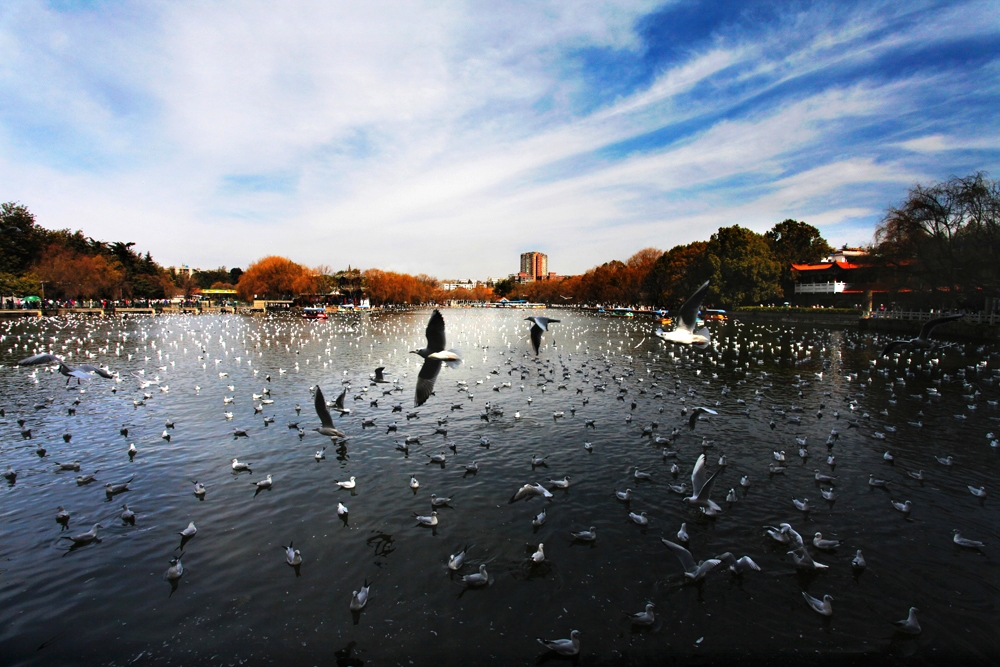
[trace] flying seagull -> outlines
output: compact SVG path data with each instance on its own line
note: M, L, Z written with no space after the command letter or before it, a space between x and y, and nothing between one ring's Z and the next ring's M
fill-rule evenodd
M425 403L433 391L436 378L443 362L452 367L457 367L461 362L461 358L455 350L445 350L445 326L443 317L439 311L435 309L427 325L426 334L427 343L424 349L410 351L424 358L424 362L418 374L414 406L418 407Z
M941 324L957 320L962 318L963 314L956 314L933 319L929 320L922 325L918 337L906 340L896 340L889 342L879 355L881 357L888 356L892 351L898 347L905 346L922 349L929 349L933 347L933 343L929 338L934 328Z
M343 432L334 427L332 418L329 411L326 406L325 400L322 392L317 384L315 395L315 408L322 425L321 427L313 429L323 435L342 438L346 437Z
M703 349L707 348L711 342L709 330L705 327L695 331L698 312L707 292L710 281L705 281L681 307L679 313L680 320L674 330L668 332L658 329L654 334L665 341L694 346Z
M559 320L552 319L545 317L535 316L524 319L533 323L530 329L530 335L532 347L537 357L541 343L542 333L548 330L549 323L558 323Z

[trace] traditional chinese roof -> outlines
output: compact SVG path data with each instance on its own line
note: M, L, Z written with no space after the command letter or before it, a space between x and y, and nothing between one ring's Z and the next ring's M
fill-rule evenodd
M809 264L797 264L793 263L791 266L792 269L798 271L819 271L828 270L835 267L845 270L849 270L862 268L862 265L845 262L838 262L832 262Z

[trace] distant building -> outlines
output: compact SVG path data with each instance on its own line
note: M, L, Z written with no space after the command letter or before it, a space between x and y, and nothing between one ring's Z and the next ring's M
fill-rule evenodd
M193 276L193 274L200 271L200 269L191 267L185 264L186 265L168 267L168 270L172 272L177 275L185 275L189 277Z
M528 281L540 280L546 278L548 273L547 255L535 251L521 254L519 275L522 273L526 275Z

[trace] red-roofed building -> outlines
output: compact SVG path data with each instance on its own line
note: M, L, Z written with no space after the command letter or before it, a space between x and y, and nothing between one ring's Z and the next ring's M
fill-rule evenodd
M872 284L864 259L866 251L846 248L838 251L820 263L792 264L792 274L795 281L795 297L796 305L817 305L851 307L867 305L868 299L864 292L882 291Z

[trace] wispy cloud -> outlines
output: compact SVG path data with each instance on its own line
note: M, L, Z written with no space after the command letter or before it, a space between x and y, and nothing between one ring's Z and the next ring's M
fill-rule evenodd
M979 169L997 171L1000 26L988 3L848 4L680 2L616 4L608 2L336 4L303 0L291 3L113 3L52 5L27 1L4 4L0 15L0 198L26 203L46 226L81 228L98 238L133 240L163 262L235 266L276 251L308 264L373 266L448 276L501 276L516 270L517 254L530 248L547 251L554 271L573 273L651 245L663 248L710 235L721 224L743 224L761 231L789 216L819 225L833 243L866 242L880 213L912 184Z

